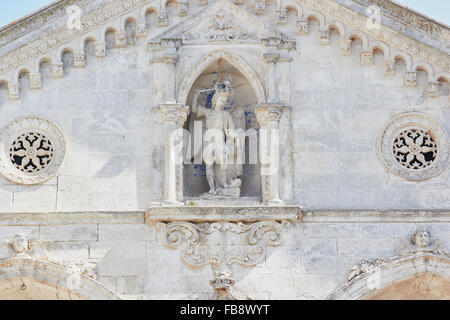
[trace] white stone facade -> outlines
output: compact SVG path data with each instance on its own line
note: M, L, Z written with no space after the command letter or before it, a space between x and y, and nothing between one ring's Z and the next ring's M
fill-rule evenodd
M366 299L392 284L428 272L448 280L450 265L450 201L449 138L450 130L449 83L450 79L449 28L387 0L344 0L240 1L219 0L174 2L143 0L63 0L0 30L0 240L0 298L20 297L16 284L27 281L32 292L50 292L58 298L91 299L211 299L215 298L260 299ZM190 109L195 90L206 88L223 76L230 76L237 95L232 109L244 119L245 129L279 131L279 170L267 175L265 165L244 165L240 198L209 200L201 196L207 183L199 168L167 161L177 152L171 145L172 133L181 128L190 129L194 119ZM374 27L368 23L367 6L381 7L381 24ZM424 247L410 240L423 227L433 239ZM68 17L66 10L70 4L80 7L81 26L77 28L77 15ZM26 251L12 245L17 234L28 241ZM14 277L1 274L2 269L22 270ZM435 295L449 299L448 289ZM47 289L35 285L36 280L47 283ZM407 11L414 19L402 20ZM75 285L71 284L73 273L78 277ZM373 283L371 275L382 277Z

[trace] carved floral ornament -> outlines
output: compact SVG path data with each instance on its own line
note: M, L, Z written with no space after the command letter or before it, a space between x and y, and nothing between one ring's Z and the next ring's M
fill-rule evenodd
M6 125L0 132L0 173L13 182L20 184L32 185L42 183L48 180L54 176L61 165L65 154L65 141L62 132L56 125L45 119L41 118L21 118Z
M383 130L378 142L378 149L379 157L386 167L388 171L409 180L413 180L417 181L429 179L437 175L447 168L449 156L448 139L446 132L436 121L426 114L422 113L404 113L393 118L390 122Z

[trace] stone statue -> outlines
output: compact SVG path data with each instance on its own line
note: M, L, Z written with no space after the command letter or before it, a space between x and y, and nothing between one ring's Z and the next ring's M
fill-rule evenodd
M211 195L216 195L236 197L240 197L241 180L236 178L242 174L242 165L237 164L237 159L240 159L241 154L240 145L235 123L231 113L224 109L228 104L228 99L234 96L234 91L231 86L231 80L226 80L225 82L215 83L215 92L212 101L212 108L207 108L198 104L198 97L201 92L212 91L211 89L207 90L199 90L195 92L192 108L192 113L195 113L199 118L204 117L206 124L206 131L205 138L209 143L203 153L203 161L205 162L207 179L210 189L208 193Z

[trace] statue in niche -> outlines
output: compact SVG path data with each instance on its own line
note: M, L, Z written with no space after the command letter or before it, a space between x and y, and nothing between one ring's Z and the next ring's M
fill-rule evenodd
M236 94L231 86L231 80L229 77L226 81L214 83L214 89L198 90L195 93L191 111L199 118L204 118L206 126L206 134L203 139L208 142L203 151L203 161L206 166L206 176L210 190L207 192L207 196L213 196L240 197L241 187L242 181L238 177L242 174L243 166L239 160L242 156L241 144L238 135L239 131L235 121L231 113L226 109L229 104L229 100ZM211 109L199 104L198 99L199 95L208 91L215 91L211 101Z

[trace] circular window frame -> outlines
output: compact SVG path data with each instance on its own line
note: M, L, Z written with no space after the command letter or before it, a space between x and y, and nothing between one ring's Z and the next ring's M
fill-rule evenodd
M429 115L421 112L410 112L400 114L391 119L387 125L383 129L378 139L378 156L381 161L389 172L408 180L417 181L421 181L430 179L436 176L445 170L448 166L449 152L448 137L443 127ZM437 155L432 164L425 168L417 169L408 169L396 159L393 150L393 145L395 140L400 133L408 129L420 129L426 132L431 132L437 147Z
M19 118L11 122L1 129L0 134L0 173L9 180L17 184L28 185L34 185L43 183L54 177L57 173L65 157L66 145L62 130L55 124L47 119L36 117ZM10 148L12 144L17 138L26 133L39 133L49 139L53 147L53 156L50 162L40 171L28 173L20 170L13 164L10 158Z

